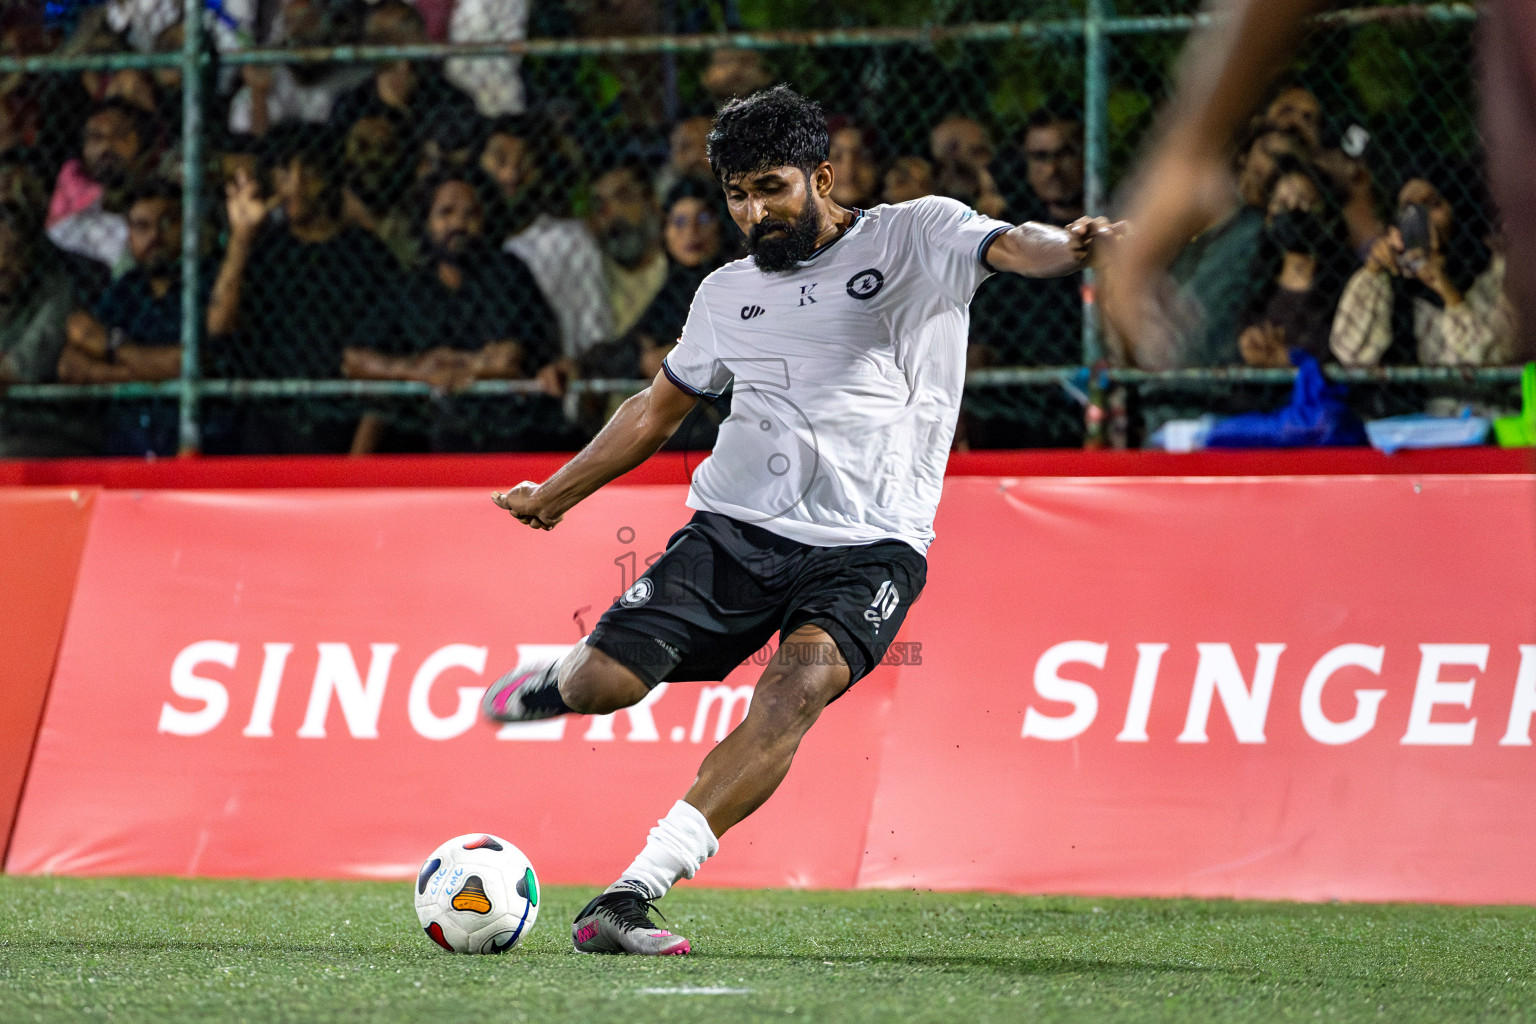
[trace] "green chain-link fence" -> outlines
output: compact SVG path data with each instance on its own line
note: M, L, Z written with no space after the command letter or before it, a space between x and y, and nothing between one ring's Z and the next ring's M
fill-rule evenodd
M14 454L468 450L574 447L592 432L618 397L654 373L702 275L742 250L701 157L709 115L727 97L783 80L821 101L831 118L839 200L852 207L945 193L1004 219L1056 221L1114 210L1114 195L1168 90L1186 35L1204 16L1183 0L1040 0L1027 13L1003 2L815 3L566 2L260 0L135 0L49 5L66 24L46 24L34 3L0 8L0 337L0 452ZM1180 371L1084 370L1104 356L1089 281L992 278L976 295L963 442L980 448L1132 443L1163 418L1282 405L1294 346L1316 354L1368 417L1468 402L1499 409L1514 404L1507 310L1499 303L1498 221L1483 191L1474 113L1471 5L1363 3L1321 18L1291 76L1239 145L1237 212L1193 243L1174 269ZM722 409L702 409L679 444L706 446ZM1400 258L1375 240L1399 224L1410 246Z

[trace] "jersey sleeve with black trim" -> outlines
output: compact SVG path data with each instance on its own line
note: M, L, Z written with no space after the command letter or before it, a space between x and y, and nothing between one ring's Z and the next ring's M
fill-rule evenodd
M969 302L978 286L995 272L985 261L986 250L1000 236L1013 225L986 216L951 198L931 196L910 202L915 212L913 242L917 247L925 269L945 293L961 303Z
M663 371L672 383L690 395L711 399L719 397L730 382L731 374L719 356L716 334L707 305L706 292L709 283L707 278L695 293L678 343L662 362Z

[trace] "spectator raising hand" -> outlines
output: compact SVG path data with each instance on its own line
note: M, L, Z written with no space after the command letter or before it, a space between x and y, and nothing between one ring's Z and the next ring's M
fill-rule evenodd
M276 197L264 197L253 174L247 168L239 168L235 171L234 180L226 188L226 210L232 234L250 238L259 229L278 202Z
M1264 110L1263 123L1296 134L1305 142L1308 160L1329 182L1342 199L1340 214L1352 245L1357 252L1366 247L1383 232L1383 226L1376 214L1377 195L1370 171L1362 160L1350 156L1340 149L1324 146L1322 142L1325 116L1321 101L1306 85L1294 78L1287 78L1271 90L1271 98Z
M238 167L234 173L234 180L226 185L226 212L230 232L227 249L213 288L207 319L207 330L212 336L232 333L236 328L246 267L258 232L277 202L276 197L263 197L254 177L246 167Z
M290 125L272 132L262 170L272 187L265 197L247 168L238 168L225 197L230 236L213 288L206 318L218 372L244 377L327 379L341 375L343 350L351 331L399 286L396 260L376 237L343 221L344 194L335 138L323 128ZM299 403L244 410L240 444L248 451L283 454L337 452L349 449L356 414L339 405ZM281 205L283 221L274 224L267 215Z

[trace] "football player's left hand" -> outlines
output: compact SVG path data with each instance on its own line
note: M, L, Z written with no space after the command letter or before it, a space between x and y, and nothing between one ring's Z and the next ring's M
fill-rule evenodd
M1112 222L1105 217L1090 217L1084 216L1067 225L1066 230L1069 236L1069 248L1073 257L1079 265L1093 260L1100 242L1113 241L1124 234L1127 226L1124 221Z

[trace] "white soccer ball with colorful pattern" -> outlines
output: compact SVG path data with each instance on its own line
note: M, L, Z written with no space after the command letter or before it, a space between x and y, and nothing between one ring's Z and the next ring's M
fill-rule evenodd
M432 853L421 868L416 882L415 905L420 923L429 938L448 952L468 954L496 954L508 952L524 939L536 921L539 901L539 884L530 862L513 844L497 836L477 833L452 838Z

